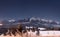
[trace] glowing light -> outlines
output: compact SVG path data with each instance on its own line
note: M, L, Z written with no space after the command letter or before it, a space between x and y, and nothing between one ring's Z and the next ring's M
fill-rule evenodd
M1 27L3 24L0 24Z
M45 28L39 28L37 29L44 30L45 30Z

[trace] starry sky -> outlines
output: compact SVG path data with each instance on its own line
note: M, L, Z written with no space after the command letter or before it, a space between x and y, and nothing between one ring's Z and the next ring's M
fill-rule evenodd
M0 19L10 19L11 18L16 19L25 18L34 17L38 17L43 18L56 20L60 20L60 0L0 0Z

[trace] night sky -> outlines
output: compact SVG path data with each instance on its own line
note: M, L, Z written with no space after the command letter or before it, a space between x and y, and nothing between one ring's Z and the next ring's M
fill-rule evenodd
M0 19L11 19L9 18L14 19L26 18L33 17L37 17L49 19L58 20L60 21L60 1L58 0L0 0Z

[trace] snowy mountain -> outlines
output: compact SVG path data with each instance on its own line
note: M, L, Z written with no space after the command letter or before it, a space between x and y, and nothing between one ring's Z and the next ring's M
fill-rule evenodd
M60 27L60 22L56 21L43 19L37 17L33 17L31 18L27 18L20 20L13 20L15 19L9 20L4 20L0 22L3 24L1 27L6 28L13 27L15 27L19 24L24 26L22 27L29 26L27 27L33 26L31 27L36 27L49 28L55 28L57 26L59 29Z

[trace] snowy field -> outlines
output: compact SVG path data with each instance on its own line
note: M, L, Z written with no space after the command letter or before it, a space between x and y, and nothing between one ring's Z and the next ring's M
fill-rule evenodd
M14 36L12 33L12 36L6 35L8 36L3 36L3 33L0 37L2 37L60 37L60 31L42 31L38 32L41 34L37 35L36 36L37 31L34 32L30 31L31 32L27 31L26 33L22 33L22 35L16 34L16 36Z

